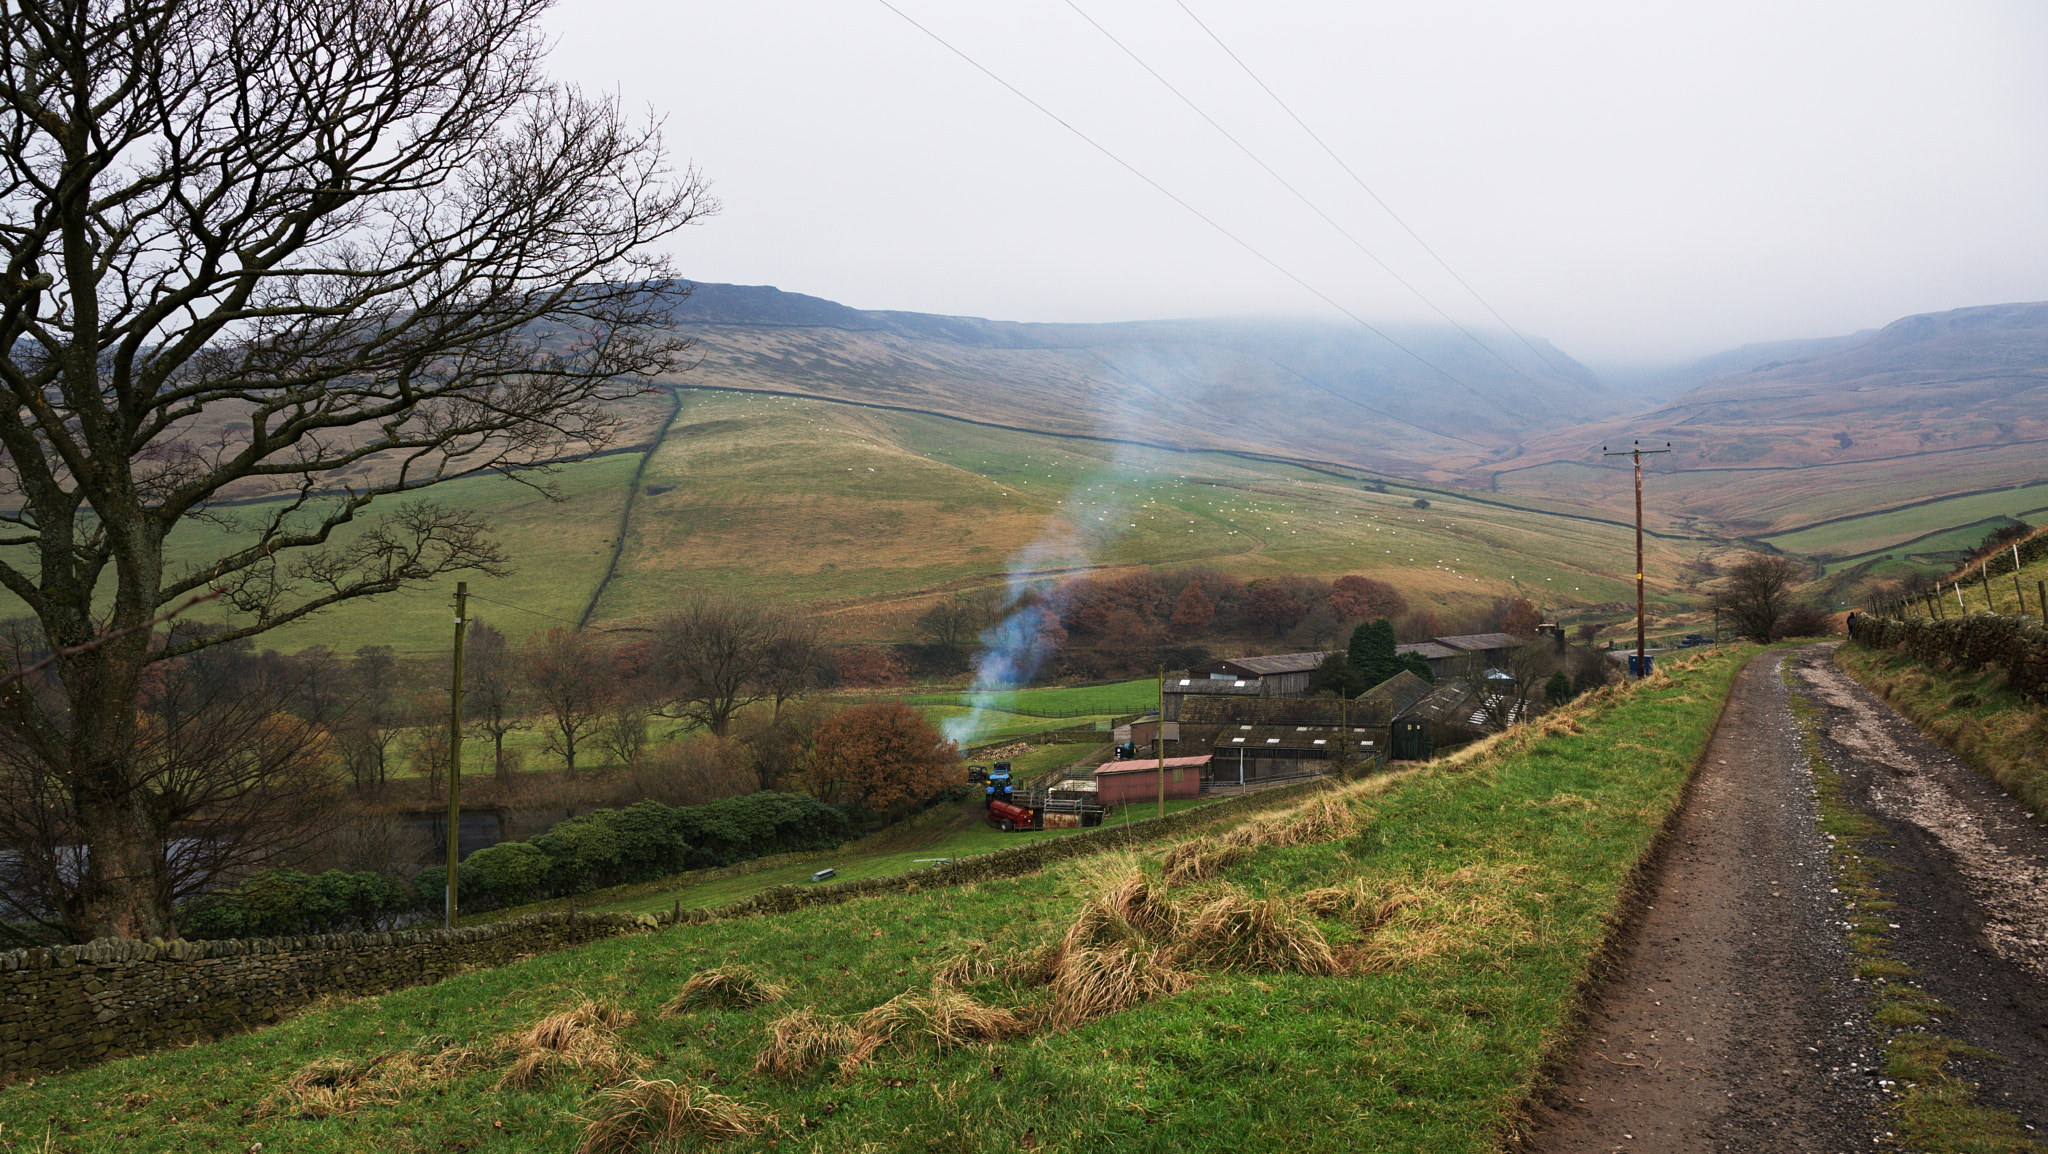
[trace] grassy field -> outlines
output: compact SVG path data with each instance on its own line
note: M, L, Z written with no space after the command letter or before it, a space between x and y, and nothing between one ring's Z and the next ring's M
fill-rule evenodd
M602 627L642 623L694 589L717 589L810 606L840 641L901 641L922 608L954 589L1004 584L1014 555L1035 548L1024 568L1048 579L1076 572L1209 563L1249 578L1281 572L1376 575L1399 586L1414 606L1443 610L1481 605L1520 586L1541 603L1561 608L1631 599L1632 545L1626 528L1433 495L1429 510L1412 509L1413 494L1372 492L1351 478L1216 453L1180 453L981 427L959 421L802 400L693 391L649 465L627 532L619 572L603 590L594 622ZM433 491L434 500L475 511L493 522L517 572L505 580L470 577L477 615L514 638L579 617L603 576L638 456L620 454L566 466L556 478L566 500L553 505L511 481L456 482ZM373 642L424 655L445 648L452 578L410 593L350 604L264 636L259 644L287 651L318 643L345 652ZM174 565L211 557L233 534L182 528L170 544ZM1698 546L1652 541L1652 573L1672 573ZM1683 598L1653 578L1652 599Z
M1676 804L1735 671L1753 649L1681 660L1640 686L1604 690L1527 731L1449 762L1353 784L1288 814L1245 823L1229 845L1213 839L1175 852L1180 884L1164 883L1164 849L1077 859L1029 876L622 938L406 991L318 1008L272 1030L0 1089L0 1135L54 1149L441 1149L570 1150L620 1105L598 1089L619 1078L670 1080L713 1117L740 1123L727 1149L897 1150L1492 1150L1572 1031L1573 1012L1631 872ZM506 1081L520 1031L587 1000L619 1009L535 1082ZM737 965L780 987L775 1001L663 1010L693 973ZM809 1024L829 1060L853 1043L868 1055L779 1078L755 1067L771 1028ZM292 1089L325 1078L327 1093ZM1072 930L1074 950L1050 949Z
M1989 609L2002 614L2028 614L2045 619L2037 583L2048 579L2048 559L2037 560L2022 566L2017 576L2019 584L2015 587L2015 576L2009 568L2010 553L2006 557L1990 560ZM1981 565L1958 577L1965 605L1972 611L1986 609L1986 585ZM1944 608L1955 608L1956 592L1949 588Z
M1901 547L1924 553L1974 545L1988 531L2012 520L2037 520L2048 511L2048 483L2027 486L1935 502L1907 509L1864 516L1766 538L1773 545L1788 552L1807 555L1826 554L1841 558L1856 558ZM1976 539L1951 543L1914 540L1942 528L1972 526Z
M523 915L572 908L581 911L650 914L673 908L691 909L710 908L743 899L774 886L805 883L815 871L829 867L836 871L834 880L848 881L895 875L934 867L935 863L1013 847L1024 842L1070 836L1079 830L1051 830L1004 833L987 822L977 802L971 815L953 807L930 811L916 819L832 851L804 855L801 860L722 877L666 879L578 895L574 900L558 899L462 919L463 926L485 924ZM1109 816L1109 824L1139 820L1158 814L1152 803L1117 808ZM1164 812L1173 814L1208 803L1208 799L1168 800Z
M1645 464L1646 523L1660 530L1751 536L1791 533L1816 522L1974 490L2011 486L2032 486L2034 506L2043 503L2041 454L2039 445L2008 445L1929 453L1900 459L1818 464L1800 468L1740 469L1703 467L1683 454ZM1550 500L1568 508L1592 509L1623 517L1631 515L1632 483L1626 468L1598 467L1589 457L1585 463L1553 462L1497 474L1494 491L1513 501ZM1931 518L1904 535L1912 536L1958 522Z
M1121 715L1157 708L1158 681L1146 678L1095 686L1053 687L975 693L917 695L906 699L915 705L959 705L1052 719L1081 718Z
M620 453L567 466L557 476L562 501L550 501L523 484L494 477L451 482L431 490L431 499L445 506L474 512L487 518L510 551L513 572L504 579L464 574L475 597L471 612L517 642L535 630L576 622L603 573L636 457ZM387 644L402 652L445 652L452 642L453 578L416 590L344 605L258 637L257 646L291 653L310 645L324 645L346 655L362 645ZM165 548L171 574L218 556L251 535L188 522L173 533ZM221 620L226 616L216 602L193 610L197 620ZM0 616L25 611L10 595L0 593ZM224 510L245 520L262 514L262 505ZM377 515L386 507L382 501L369 511Z

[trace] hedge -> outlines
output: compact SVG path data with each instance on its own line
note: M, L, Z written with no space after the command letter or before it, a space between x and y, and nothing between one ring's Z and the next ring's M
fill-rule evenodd
M668 876L688 870L724 866L768 855L831 848L855 837L858 832L843 810L806 796L767 792L689 807L671 807L649 801L574 817L525 842L504 842L471 853L458 873L459 901L466 907L508 906ZM196 899L181 912L185 933L194 938L259 937L353 929L382 929L442 906L447 874L444 865L422 869L410 885L378 874L331 871L316 877L289 870L270 870L254 875L237 888Z

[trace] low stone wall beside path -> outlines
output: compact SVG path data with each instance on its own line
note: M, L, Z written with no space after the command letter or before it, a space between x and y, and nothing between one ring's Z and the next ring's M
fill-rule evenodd
M927 889L1030 874L1054 862L1175 836L1243 813L1293 800L1324 786L1317 780L1195 807L1166 817L1105 826L1058 838L1032 838L1017 846L909 873L847 882L777 886L724 906L654 915L548 913L472 928L322 935L250 940L143 942L107 939L85 945L0 951L0 1083L31 1071L65 1069L260 1027L325 996L367 996L436 981L466 970L505 964L528 956L627 934L844 902L871 895Z
M2035 617L1997 615L1979 612L1962 617L1941 619L1888 617L1866 613L1856 615L1850 629L1853 639L1869 648L1901 650L1928 664L1938 666L1947 663L1972 674L1986 666L1996 666L2006 673L2009 687L2032 702L2048 702L2048 627Z

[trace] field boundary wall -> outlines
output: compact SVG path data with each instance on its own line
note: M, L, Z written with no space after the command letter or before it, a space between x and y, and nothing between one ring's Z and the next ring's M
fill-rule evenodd
M1179 835L1323 789L1322 778L1156 817L1045 839L898 875L833 883L777 886L720 907L637 916L611 913L546 913L477 927L206 941L134 941L106 939L87 944L0 952L0 1084L29 1072L69 1068L262 1027L324 997L379 994L602 939L718 920L785 912L888 893L904 893L1026 875L1057 862Z
M1850 623L1851 638L1869 648L1902 651L1931 666L1949 665L1971 672L1992 665L2005 673L2008 685L2025 699L2038 703L2048 701L2048 630L2039 619L2029 616L2007 616L1980 612L1961 617L1934 619L1857 614Z

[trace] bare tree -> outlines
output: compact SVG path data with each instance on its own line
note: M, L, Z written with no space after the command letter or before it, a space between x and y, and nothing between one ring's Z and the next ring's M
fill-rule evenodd
M1749 554L1728 568L1724 587L1713 595L1712 605L1727 616L1738 634L1768 642L1779 618L1791 605L1791 590L1805 576L1805 566L1789 557L1758 554Z
M137 763L144 668L305 617L329 606L459 571L501 572L506 559L473 515L416 499L373 519L392 499L452 478L535 469L606 443L616 427L617 380L644 380L680 365L668 318L682 288L648 248L712 207L695 172L670 169L657 131L542 74L544 0L51 0L0 8L0 493L0 585L27 605L54 652L106 634L119 639L57 660L55 693L0 694L0 731L45 769L87 848L74 933L141 938L171 934L167 808L158 776ZM228 631L158 647L132 627L209 587L233 613ZM173 565L163 543L194 519L228 530L216 554Z
M772 694L765 674L769 647L782 632L780 615L752 603L729 597L698 594L687 600L681 609L656 621L653 644L659 677L665 686L665 714L724 737L737 711Z
M1529 705L1547 677L1557 666L1553 645L1543 640L1535 640L1510 648L1503 659L1504 668L1514 679L1514 719L1519 720L1526 718Z
M589 634L559 625L529 638L522 660L522 674L546 716L548 728L547 749L563 757L567 771L574 774L579 745L586 744L601 722L617 690L608 659Z
M761 676L762 684L773 703L773 717L779 721L787 702L802 695L816 685L824 653L822 633L813 620L784 614L777 623L764 651Z
M518 693L521 683L517 660L502 633L478 620L468 630L464 677L465 685L464 704L471 717L473 730L492 741L494 777L500 786L509 784L510 774L504 744L505 735L525 725L519 710Z
M380 792L389 779L400 741L413 720L395 695L396 656L390 645L359 646L347 668L348 695L344 711L329 722L339 758L360 796L368 797Z
M151 817L173 850L167 851L149 900L167 910L217 883L287 859L328 832L342 816L330 742L322 730L287 711L295 685L242 678L223 680L185 658L151 665L140 687L140 719L120 752L120 765L153 802ZM50 772L39 750L12 734L0 733L0 840L9 850L0 860L0 922L33 922L74 940L89 939L97 926L85 824L65 781ZM44 708L55 708L65 691L53 673L46 672L10 689L15 697L41 697Z

